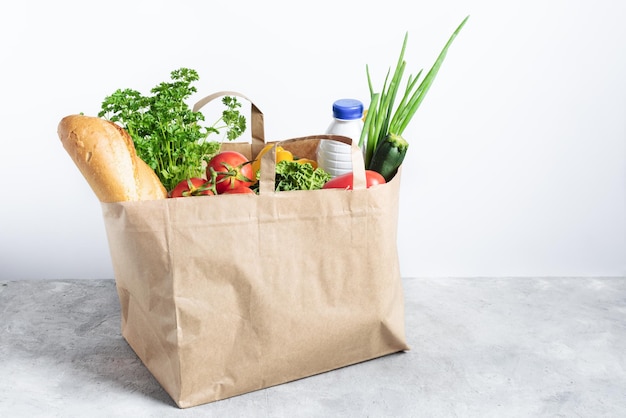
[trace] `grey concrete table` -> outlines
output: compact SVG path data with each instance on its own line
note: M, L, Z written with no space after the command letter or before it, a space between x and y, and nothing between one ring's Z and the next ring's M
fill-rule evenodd
M0 282L0 417L191 417L566 417L626 417L626 278L521 278L443 279L405 279L407 334L411 350L225 400L180 410L144 367L120 335L119 304L113 280L23 281Z

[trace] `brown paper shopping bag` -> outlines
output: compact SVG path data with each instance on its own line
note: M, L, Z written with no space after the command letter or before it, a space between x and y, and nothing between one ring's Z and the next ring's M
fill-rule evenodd
M361 151L353 144L354 190L274 191L275 148L263 155L259 195L241 194L102 204L103 213L121 306L123 335L138 356L180 408L185 408L272 386L407 349L404 326L404 304L396 241L400 174L388 183L367 189ZM350 143L348 138L321 135L281 141L280 145L304 157L311 156L322 137ZM262 115L253 104L253 125L257 124L254 142L262 138ZM253 154L253 144L239 144L240 149Z

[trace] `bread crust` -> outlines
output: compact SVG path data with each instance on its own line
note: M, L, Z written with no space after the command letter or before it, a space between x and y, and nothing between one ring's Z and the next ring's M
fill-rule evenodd
M138 157L132 140L128 133L115 123L96 117L81 115L70 115L63 118L58 125L58 135L64 147L100 201L108 203L113 202L161 199L167 197L167 192L153 170L142 160Z

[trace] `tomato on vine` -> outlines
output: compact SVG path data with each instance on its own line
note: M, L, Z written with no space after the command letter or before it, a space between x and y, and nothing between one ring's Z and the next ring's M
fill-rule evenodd
M206 195L215 195L212 186L206 179L194 177L188 179L182 180L170 191L169 196L170 198Z
M229 150L222 151L215 155L208 163L206 170L207 179L213 183L218 194L224 193L227 190L236 188L241 186L248 187L253 184L255 178L251 163L244 155L238 152Z

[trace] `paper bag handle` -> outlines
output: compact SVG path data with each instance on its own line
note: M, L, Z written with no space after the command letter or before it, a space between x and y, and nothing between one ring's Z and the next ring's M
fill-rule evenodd
M316 135L294 138L281 141L275 142L273 147L262 156L261 163L259 185L259 195L275 193L275 182L276 150L278 146L282 146L291 142L307 140L335 140L350 145L352 149L352 154L353 190L366 189L366 179L363 153L357 142L348 137L338 135L327 134L323 135Z
M250 123L251 137L251 144L252 154L256 155L265 145L264 117L263 114L253 101L243 94L233 91L219 91L200 99L193 107L193 111L195 112L199 111L202 107L217 98L227 96L235 96L247 100L251 105L251 119Z
M327 135L316 135L294 138L281 141L273 142L274 146L269 151L265 153L261 161L261 176L259 180L259 194L266 194L275 192L275 161L276 147L286 143L304 140L336 140L352 146L352 156L353 190L366 189L366 181L363 154L356 141L352 142L351 138L339 135L325 134ZM199 111L203 106L219 97L230 96L235 96L248 101L251 105L251 142L252 155L257 155L266 144L265 140L264 121L263 114L253 101L246 96L236 91L218 91L199 100L193 107L194 112Z

